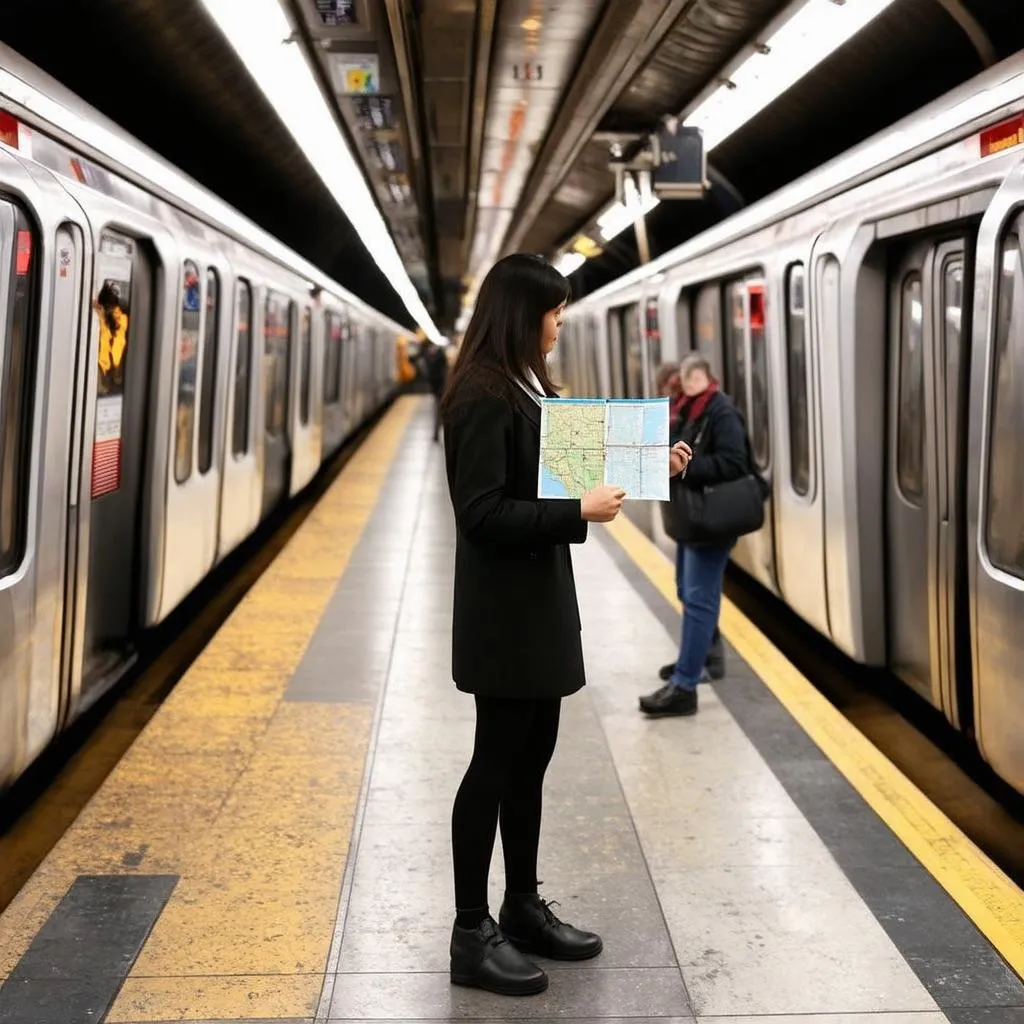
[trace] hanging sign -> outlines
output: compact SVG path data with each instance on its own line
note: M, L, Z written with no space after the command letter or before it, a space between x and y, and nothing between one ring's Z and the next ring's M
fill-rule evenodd
M345 54L337 56L335 65L336 85L343 93L351 95L365 95L376 94L380 91L379 76L379 57L375 54Z
M358 25L358 17L356 9L356 0L316 0L317 11L322 22L326 26L335 26Z
M101 397L97 399L95 429L92 464L91 498L95 499L119 489L121 481L122 451L122 425L123 395Z

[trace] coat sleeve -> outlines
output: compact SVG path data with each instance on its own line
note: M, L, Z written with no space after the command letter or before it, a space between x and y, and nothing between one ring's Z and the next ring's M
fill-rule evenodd
M737 411L730 406L712 421L711 451L706 453L695 453L689 464L685 479L686 487L700 488L739 479L750 471L745 430L742 419Z
M485 396L470 401L458 412L446 433L446 444L452 464L451 485L453 506L459 530L471 541L499 544L549 545L585 542L588 524L582 519L580 500L524 500L511 497L506 494L512 436L512 411L507 402L497 397Z

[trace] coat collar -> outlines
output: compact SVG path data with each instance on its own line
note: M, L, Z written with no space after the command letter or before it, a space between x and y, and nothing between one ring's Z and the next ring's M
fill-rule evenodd
M514 387L514 397L518 408L537 429L539 432L541 423L541 407L534 401L516 384Z

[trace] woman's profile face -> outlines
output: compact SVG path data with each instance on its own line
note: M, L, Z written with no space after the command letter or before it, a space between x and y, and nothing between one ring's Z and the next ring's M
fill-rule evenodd
M544 317L542 324L541 347L543 355L547 356L553 349L557 341L566 304L564 301L557 307L547 312Z

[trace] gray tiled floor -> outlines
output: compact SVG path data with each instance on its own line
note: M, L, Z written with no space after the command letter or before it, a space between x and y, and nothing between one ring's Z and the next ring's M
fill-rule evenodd
M361 583L387 595L393 637L347 892L319 1020L631 1020L685 1021L707 1016L719 1024L945 1024L947 1019L770 769L712 690L701 691L701 713L692 720L645 721L636 712L636 696L652 686L651 671L671 653L671 639L601 545L593 540L575 553L590 685L564 704L562 734L549 777L541 855L543 894L560 901L562 917L602 931L606 952L585 966L547 964L553 979L545 995L517 1001L449 986L446 970L453 902L449 835L451 802L471 750L474 705L450 682L450 606L454 536L439 447L431 445L425 417L417 420L354 563ZM368 604L339 594L335 615L345 616L347 641L357 645L360 622L382 630ZM501 902L500 848L492 876L492 906ZM316 683L310 677L297 686L296 699ZM377 655L364 660L375 671Z

